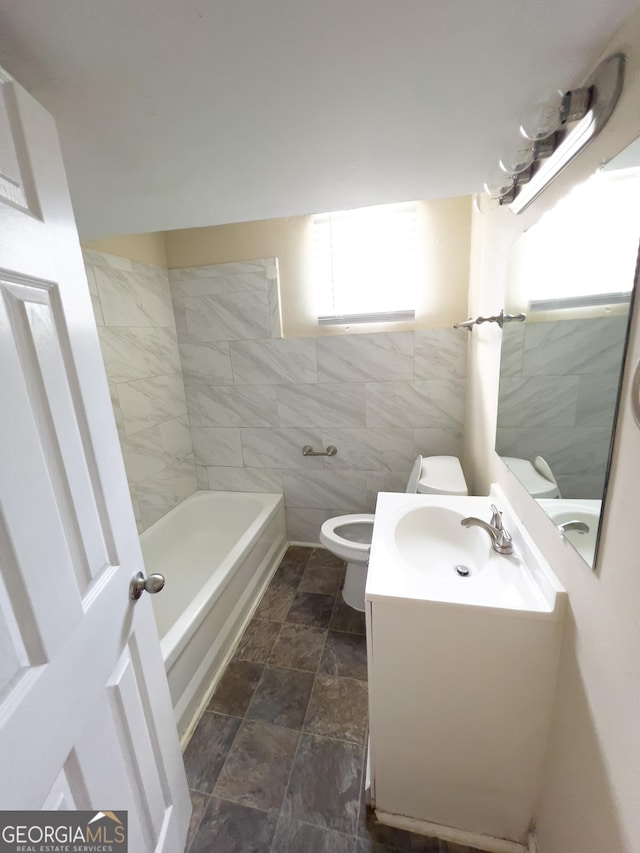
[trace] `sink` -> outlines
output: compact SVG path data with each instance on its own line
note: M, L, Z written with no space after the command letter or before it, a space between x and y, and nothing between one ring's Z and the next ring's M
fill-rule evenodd
M473 576L487 567L492 558L490 538L486 532L475 528L464 528L461 523L465 515L451 508L434 505L416 507L401 515L395 523L392 534L394 551L410 570L421 573L437 573L444 580Z
M525 530L509 508L503 494L494 486L490 497L449 496L395 493L379 493L376 510L365 598L369 600L390 597L512 611L522 614L552 615L564 607L564 591ZM493 550L491 538L487 532L477 527L463 527L461 521L470 515L489 522L492 502L503 512L504 525L514 538L514 554L502 555Z
M563 534L566 540L577 550L580 555L589 565L593 565L597 535L600 521L601 505L601 500L559 499L539 499L538 503L555 524L559 525L571 521L580 521L586 524L589 529L588 533L581 533L577 531L568 531Z

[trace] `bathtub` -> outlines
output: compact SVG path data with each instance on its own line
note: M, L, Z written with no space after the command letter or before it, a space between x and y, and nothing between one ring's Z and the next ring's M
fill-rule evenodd
M141 534L140 539L147 574L158 572L165 576L165 589L152 599L179 735L188 735L191 722L197 719L273 573L279 563L287 546L283 495L206 491L197 491Z

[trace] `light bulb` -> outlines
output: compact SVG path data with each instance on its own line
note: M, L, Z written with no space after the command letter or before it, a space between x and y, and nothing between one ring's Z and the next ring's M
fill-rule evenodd
M556 90L543 98L535 99L528 105L523 114L520 129L521 135L526 139L535 141L543 139L551 135L561 125L563 116L562 112L563 108L564 94L561 90Z
M511 175L506 174L501 168L484 183L484 190L490 196L498 198L511 192L515 184L515 178Z
M473 198L473 208L479 213L484 215L500 207L500 201L498 196L490 196L485 192L480 193L476 193Z
M529 168L535 160L536 154L535 143L520 136L516 139L514 139L510 145L504 149L504 153L499 162L500 167L507 175L517 175Z

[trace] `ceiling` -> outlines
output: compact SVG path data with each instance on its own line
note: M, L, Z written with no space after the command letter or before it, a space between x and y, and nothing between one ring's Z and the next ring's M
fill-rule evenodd
M80 234L88 238L225 223L348 208L383 202L466 194L480 188L514 133L524 106L536 95L581 81L614 31L637 6L634 0L295 0L0 0L0 63L39 100L57 119Z

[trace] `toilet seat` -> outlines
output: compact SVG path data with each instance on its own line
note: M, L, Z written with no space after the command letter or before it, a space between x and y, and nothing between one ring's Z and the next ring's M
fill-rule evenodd
M374 514L349 514L330 518L322 524L320 532L320 542L335 554L348 562L366 562L370 551L374 520Z

